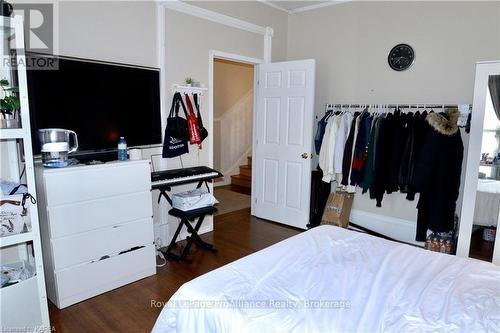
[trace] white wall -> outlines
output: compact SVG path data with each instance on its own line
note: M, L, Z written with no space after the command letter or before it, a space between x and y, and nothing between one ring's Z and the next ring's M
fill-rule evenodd
M475 62L500 58L500 2L397 2L352 2L291 15L289 22L287 59L315 58L317 65L316 98L316 114L323 114L325 103L472 103ZM375 208L375 202L357 193L352 210L385 215L406 221L416 221L416 202L408 202L402 194L397 193L384 196L381 208ZM416 61L412 68L405 72L394 72L387 64L387 54L394 45L403 42L413 45L416 53ZM415 234L408 234L405 239L412 240Z
M316 107L321 112L325 102L400 103L418 102L443 103L471 103L474 75L475 62L500 58L500 2L439 2L433 1L411 2L402 1L380 2L363 2L346 3L291 15L289 22L288 45L288 59L315 58L317 63ZM409 71L395 72L387 66L387 55L391 48L402 41L414 46L417 61Z
M274 32L272 43L272 61L276 62L286 60L288 28L288 13L268 6L256 1L188 1L191 4L227 15L262 26L269 26L273 28Z
M140 65L158 67L156 48L156 22L155 3L147 1L59 1L59 53L63 55Z

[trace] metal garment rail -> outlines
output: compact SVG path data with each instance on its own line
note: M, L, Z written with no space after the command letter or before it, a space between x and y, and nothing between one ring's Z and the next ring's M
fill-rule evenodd
M365 108L376 109L383 108L381 109L387 108L391 109L395 108L414 109L435 109L439 108L444 109L455 108L455 109L459 108L459 105L468 105L466 104L436 104L428 103L430 104L423 103L401 104L381 104L377 103L363 104L332 104L328 103L325 108L329 110L335 108ZM472 105L468 104L470 112L472 109Z
M458 127L468 129L470 125L470 115L472 111L472 104L442 104L430 103L394 104L380 104L376 103L364 104L346 104L342 103L338 104L328 103L325 106L325 113L339 111L351 111L352 108L358 111L366 109L370 112L385 113L389 113L398 109L402 110L403 112L407 111L414 112L421 110L422 111L432 111L436 109L441 109L444 111L452 109L460 110L461 115L458 122ZM318 119L317 114L315 119Z

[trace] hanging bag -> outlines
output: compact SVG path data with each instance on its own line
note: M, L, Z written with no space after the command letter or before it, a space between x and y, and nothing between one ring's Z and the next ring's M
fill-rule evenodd
M201 143L201 136L199 130L198 121L195 114L193 110L193 108L189 95L185 94L186 103L188 110L187 120L189 133L189 140L190 144L197 144Z
M187 121L187 116L186 108L182 99L182 95L178 92L174 94L170 111L169 116L167 120L167 127L166 129L169 133L169 135L182 141L186 141L189 140L189 135ZM179 116L179 109L181 105L182 107L185 118Z
M201 142L202 142L208 137L208 133L207 129L203 126L203 123L199 105L198 100L198 96L197 94L193 94L193 98L195 106L197 110L197 116L199 128L199 130L201 138Z
M186 119L179 117L178 113L181 105L186 116L187 114L180 93L175 93L173 98L165 132L163 149L162 154L162 158L169 158L176 157L189 152L188 146L187 142L189 138Z

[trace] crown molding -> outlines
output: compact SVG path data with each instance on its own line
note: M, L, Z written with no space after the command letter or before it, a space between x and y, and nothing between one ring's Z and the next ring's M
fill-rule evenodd
M226 25L235 28L258 34L265 36L269 34L269 30L264 27L223 14L186 3L186 2L175 0L164 0L162 1L158 1L158 4L166 8L208 20L217 23Z
M272 3L267 0L256 0L256 1L273 8L288 13L286 14L290 14L290 11L285 8L278 5L274 3Z
M326 7L337 5L343 3L350 2L353 0L332 0L334 1L330 1L322 3L306 6L297 8L289 11L289 14L291 14L308 11Z

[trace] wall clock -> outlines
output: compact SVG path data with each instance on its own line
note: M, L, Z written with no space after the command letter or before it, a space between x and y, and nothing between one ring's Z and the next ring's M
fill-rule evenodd
M388 63L391 68L396 71L402 71L406 70L411 67L415 60L415 54L414 50L410 45L406 44L399 44L392 48L393 49L389 52L388 59Z

